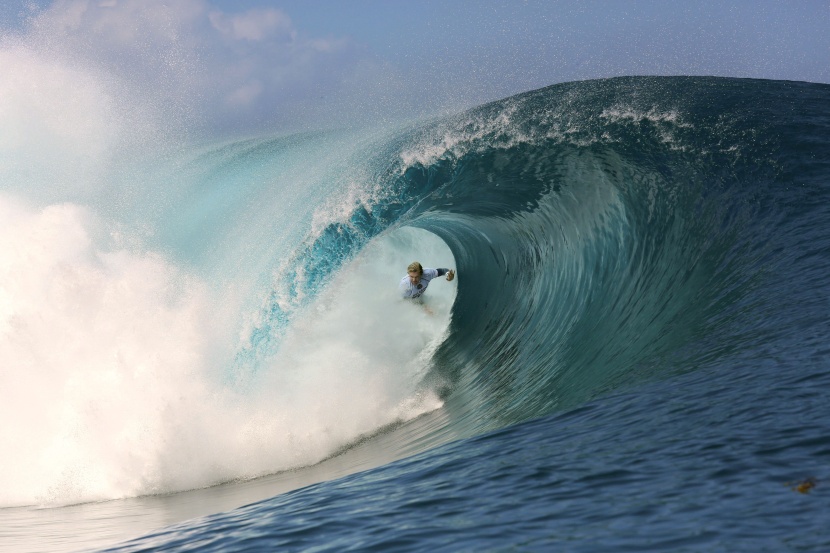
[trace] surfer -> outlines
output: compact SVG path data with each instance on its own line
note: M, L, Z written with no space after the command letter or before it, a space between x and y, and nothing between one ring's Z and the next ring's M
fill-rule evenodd
M407 267L407 275L402 278L399 285L403 298L408 299L416 299L420 298L427 288L431 280L436 277L446 275L446 281L453 281L455 272L452 269L440 268L435 269L431 268L423 268L419 262L415 261Z

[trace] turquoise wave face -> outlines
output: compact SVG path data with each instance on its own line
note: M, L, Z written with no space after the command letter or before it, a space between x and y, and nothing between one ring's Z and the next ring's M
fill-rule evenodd
M816 236L793 229L819 228L812 214L791 195L806 196L820 183L822 156L828 147L814 112L827 107L827 86L711 78L623 78L554 86L477 108L461 115L366 139L358 148L353 138L327 193L349 206L299 240L253 334L251 353L275 352L294 315L326 287L327 281L372 241L404 226L421 227L441 237L453 253L460 275L449 335L432 359L430 373L421 384L440 392L457 433L478 432L566 408L645 378L665 377L737 356L792 337L781 325L770 325L763 313L786 312L790 303L780 286L794 252L804 250Z
M16 484L0 504L71 502L178 491L311 465L368 441L384 454L353 461L355 470L453 439L561 410L634 383L760 356L806 356L823 346L810 325L826 320L827 260L826 195L830 90L824 85L712 78L623 78L558 85L403 129L333 132L232 142L131 162L113 189L86 202L118 223L95 226L82 208L60 206L40 212L0 206L36 231L24 235L14 226L7 235L35 237L22 249L48 244L45 267L24 266L31 281L61 282L45 307L14 324L38 321L33 350L54 351L53 337L67 333L66 354L23 406L44 412L8 481ZM430 285L433 312L411 311L393 293L408 263L417 259L427 266L455 266L457 281ZM61 465L41 469L31 462L55 444L68 448ZM81 332L92 323L114 331L104 340L91 340ZM72 428L50 425L51 412L72 412ZM103 248L102 237L124 234L142 238ZM86 290L79 275L94 275L98 292ZM11 361L31 358L11 341ZM96 447L103 442L120 444L101 458ZM191 468L192 448L199 450L200 465Z
M569 122L570 128L587 128L590 132L575 133L582 146L560 146L558 136L551 143L517 148L518 158L528 160L527 174L543 175L552 190L532 213L496 223L486 233L500 255L487 257L484 243L471 255L456 254L459 259L487 259L473 269L479 274L516 266L518 275L495 288L513 293L494 313L475 313L467 323L508 319L508 332L502 327L488 336L487 324L479 326L483 343L492 343L491 336L516 338L495 348L512 356L485 366L483 378L477 373L470 385L486 387L483 397L499 397L500 405L485 399L482 409L502 422L538 415L556 407L568 406L640 379L689 371L792 338L786 327L770 325L763 313L788 311L781 280L801 279L787 264L793 251L802 251L822 233L813 216L802 213L806 205L785 209L796 182L808 188L821 184L801 181L817 161L799 145L819 137L814 130L792 129L793 107L804 95L804 86L739 81L669 79L654 87L649 79L613 81L582 89L580 115L587 123ZM470 362L456 355L465 348L451 347L448 356L455 365ZM802 234L790 218L804 218L812 233ZM482 298L471 298L471 310L475 312ZM556 158L550 166L537 161ZM813 93L826 93L823 87L814 87Z
M459 269L458 291L449 335L435 355L426 385L439 390L458 432L476 432L566 408L624 385L693 370L765 348L781 347L795 338L787 324L769 322L815 306L781 283L800 281L817 270L811 265L795 268L792 261L825 238L816 209L807 199L823 186L828 147L818 110L828 110L828 88L822 85L708 78L625 78L552 86L383 138L360 162L368 169L361 178L372 194L347 217L324 227L295 254L302 274L313 275L301 282L302 296L313 295L322 281L372 238L404 225L419 226L440 236L451 249Z

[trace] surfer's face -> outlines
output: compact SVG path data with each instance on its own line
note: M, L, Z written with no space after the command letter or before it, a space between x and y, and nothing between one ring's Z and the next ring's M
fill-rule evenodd
M420 280L420 273L413 271L409 271L408 274L411 283L414 284L418 284Z

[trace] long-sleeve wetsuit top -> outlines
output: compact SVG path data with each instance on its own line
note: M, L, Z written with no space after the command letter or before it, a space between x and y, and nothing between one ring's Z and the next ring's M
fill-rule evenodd
M431 269L433 268L424 268L418 284L412 284L408 275L403 277L398 286L404 299L414 299L419 298L426 290L431 280L436 277L445 275L450 270L445 268Z

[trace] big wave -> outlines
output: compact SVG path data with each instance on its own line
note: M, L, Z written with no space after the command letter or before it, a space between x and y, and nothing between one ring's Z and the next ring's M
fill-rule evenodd
M8 166L0 234L4 255L0 276L0 355L4 364L1 444L18 452L0 474L0 504L58 504L184 490L314 464L381 433L399 455L576 405L620 387L778 348L793 337L788 321L808 307L781 283L812 283L823 266L803 263L827 236L800 232L815 216L809 195L823 186L828 149L825 128L796 123L807 114L828 109L828 89L820 85L706 78L624 78L557 85L428 122L371 132L350 130L250 139L164 151L130 143L129 154L95 150L58 193L50 182L77 153L44 151L35 174L20 165ZM398 300L394 289L407 264L416 258L428 266L457 266L457 284L434 283L428 311Z

